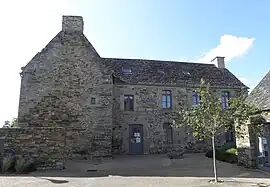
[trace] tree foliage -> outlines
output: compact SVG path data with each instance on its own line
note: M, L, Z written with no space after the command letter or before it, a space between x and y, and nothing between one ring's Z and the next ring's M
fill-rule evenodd
M259 113L258 109L250 105L245 102L245 97L242 96L229 98L228 105L226 108L222 108L222 101L215 93L213 89L212 91L210 85L202 81L200 88L196 90L200 96L200 103L197 105L190 108L179 111L180 124L189 125L193 130L193 136L194 136L201 140L204 139L212 139L213 156L214 172L215 178L215 182L217 182L217 176L215 160L215 138L216 136L229 130L235 131L238 136L244 135L246 126L248 122L252 121L251 118L254 114ZM251 125L253 133L258 133L260 130L260 122Z
M11 122L11 127L18 127L18 119L17 118L13 118Z
M200 104L184 110L178 112L180 120L180 125L184 124L190 126L193 130L193 135L201 139L207 139L225 132L229 130L236 130L238 135L243 135L243 129L248 122L252 121L251 118L255 114L259 113L259 109L246 103L244 96L233 97L229 99L229 103L228 107L223 109L221 99L217 97L213 91L210 87L210 84L206 84L203 80L200 87L196 90L200 96ZM260 126L261 121L257 119L257 123L253 121L252 129L256 133L260 131Z

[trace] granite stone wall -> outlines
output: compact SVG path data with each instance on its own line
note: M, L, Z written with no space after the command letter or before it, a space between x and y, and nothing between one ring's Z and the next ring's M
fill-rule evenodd
M93 47L83 34L83 24L82 17L64 17L63 20L62 30L49 42L47 46L32 59L26 66L22 68L21 77L21 86L18 119L19 126L44 127L64 127L67 131L67 148L70 152L69 156L72 157L76 156L78 152L90 153L99 156L111 156L112 120L112 80L111 71L102 64L102 60Z
M43 169L53 168L62 169L64 165L67 158L67 151L65 147L66 143L65 137L66 135L65 129L60 127L34 127L36 128L28 127L23 128L0 128L0 138L3 139L4 147L4 155L12 152L16 155L26 155L36 160L38 164L38 168Z
M144 153L160 153L172 149L182 147L193 152L200 152L210 147L204 142L200 142L191 136L190 129L185 126L173 129L173 145L166 145L165 134L163 128L163 123L178 123L172 110L161 109L161 94L163 89L172 89L173 97L172 101L173 109L190 107L192 103L192 92L195 88L195 82L199 84L202 74L207 77L211 74L213 86L223 86L223 88L215 88L216 95L220 97L220 91L230 91L233 96L236 89L240 89L239 81L226 69L218 70L213 65L192 65L192 80L189 72L184 71L187 64L183 63L176 70L170 62L153 64L142 60L133 61L134 74L119 76L121 68L128 64L128 62L102 58L99 55L83 33L84 23L81 16L64 16L62 22L62 30L23 68L21 74L21 85L18 118L19 127L37 128L64 128L66 133L65 147L68 158L89 157L98 157L111 156L112 148L114 153L129 153L129 124L142 124L144 129ZM124 94L133 94L135 98L134 111L123 111L124 102L123 98ZM153 77L141 70L151 67ZM153 84L163 76L162 86ZM135 84L143 84L145 82L148 86L139 85L131 86ZM154 67L163 70L158 73ZM177 81L179 75L181 79ZM126 85L116 85L121 83ZM213 70L216 74L212 75Z
M256 168L257 166L257 156L256 158L257 150L257 143L256 136L253 135L250 131L250 127L247 125L246 125L241 128L242 130L241 135L243 136L237 135L236 138L236 143L238 155L238 165L240 165L249 168Z
M178 120L174 113L178 109L192 107L192 91L196 88L185 88L164 86L122 85L114 85L113 95L114 99L113 106L113 152L119 154L129 153L129 124L139 124L143 125L143 138L144 154L164 153L174 149L183 148L189 152L203 152L209 149L211 145L209 141L199 141L192 136L192 131L186 126L182 126L178 128L173 127L173 144L167 145L166 142L166 135L162 125L166 123L178 124ZM161 103L162 90L172 90L172 109L162 109ZM124 111L124 95L134 95L134 111ZM224 136L220 136L216 145L221 146L225 144ZM214 91L219 98L222 91L226 91L222 89L217 89L212 91ZM231 92L232 96L239 92L236 90L226 90Z
M246 125L242 127L242 133L245 135L241 137L240 136L236 136L236 143L238 154L238 164L250 168L257 168L258 166L258 156L260 156L259 150L259 146L258 135L256 135L252 132L252 128L250 128L250 124L246 124ZM261 133L260 136L263 137L269 137L270 133L269 124L270 124L269 117L270 116L268 111L263 111L261 114L262 118L263 116L264 125L262 125ZM269 141L268 144L269 146Z

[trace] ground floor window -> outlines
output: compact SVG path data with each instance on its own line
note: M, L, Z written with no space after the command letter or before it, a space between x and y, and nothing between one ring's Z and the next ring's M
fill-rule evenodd
M164 123L163 125L163 129L165 133L166 141L167 144L173 144L173 132L172 123Z
M226 133L225 131L226 141L226 142L230 142L234 141L234 132L232 131L227 131Z

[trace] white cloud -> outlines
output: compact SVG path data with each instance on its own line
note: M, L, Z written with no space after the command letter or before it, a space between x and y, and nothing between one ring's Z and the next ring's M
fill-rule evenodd
M251 48L253 43L255 40L255 38L241 37L230 35L223 35L220 39L220 43L214 48L202 54L200 58L197 61L196 59L197 62L210 63L212 59L213 59L217 56L224 56L225 58L226 63L234 58L242 56Z

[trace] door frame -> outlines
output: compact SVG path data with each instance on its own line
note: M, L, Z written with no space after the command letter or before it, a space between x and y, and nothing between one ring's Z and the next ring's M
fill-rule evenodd
M129 124L129 140L128 138L129 142L129 150L128 154L133 155L140 155L144 154L144 132L143 125L141 124ZM131 150L131 143L132 145L131 141L131 137L132 133L131 132L131 127L134 126L140 127L141 131L141 144L142 146L141 153L132 153Z

